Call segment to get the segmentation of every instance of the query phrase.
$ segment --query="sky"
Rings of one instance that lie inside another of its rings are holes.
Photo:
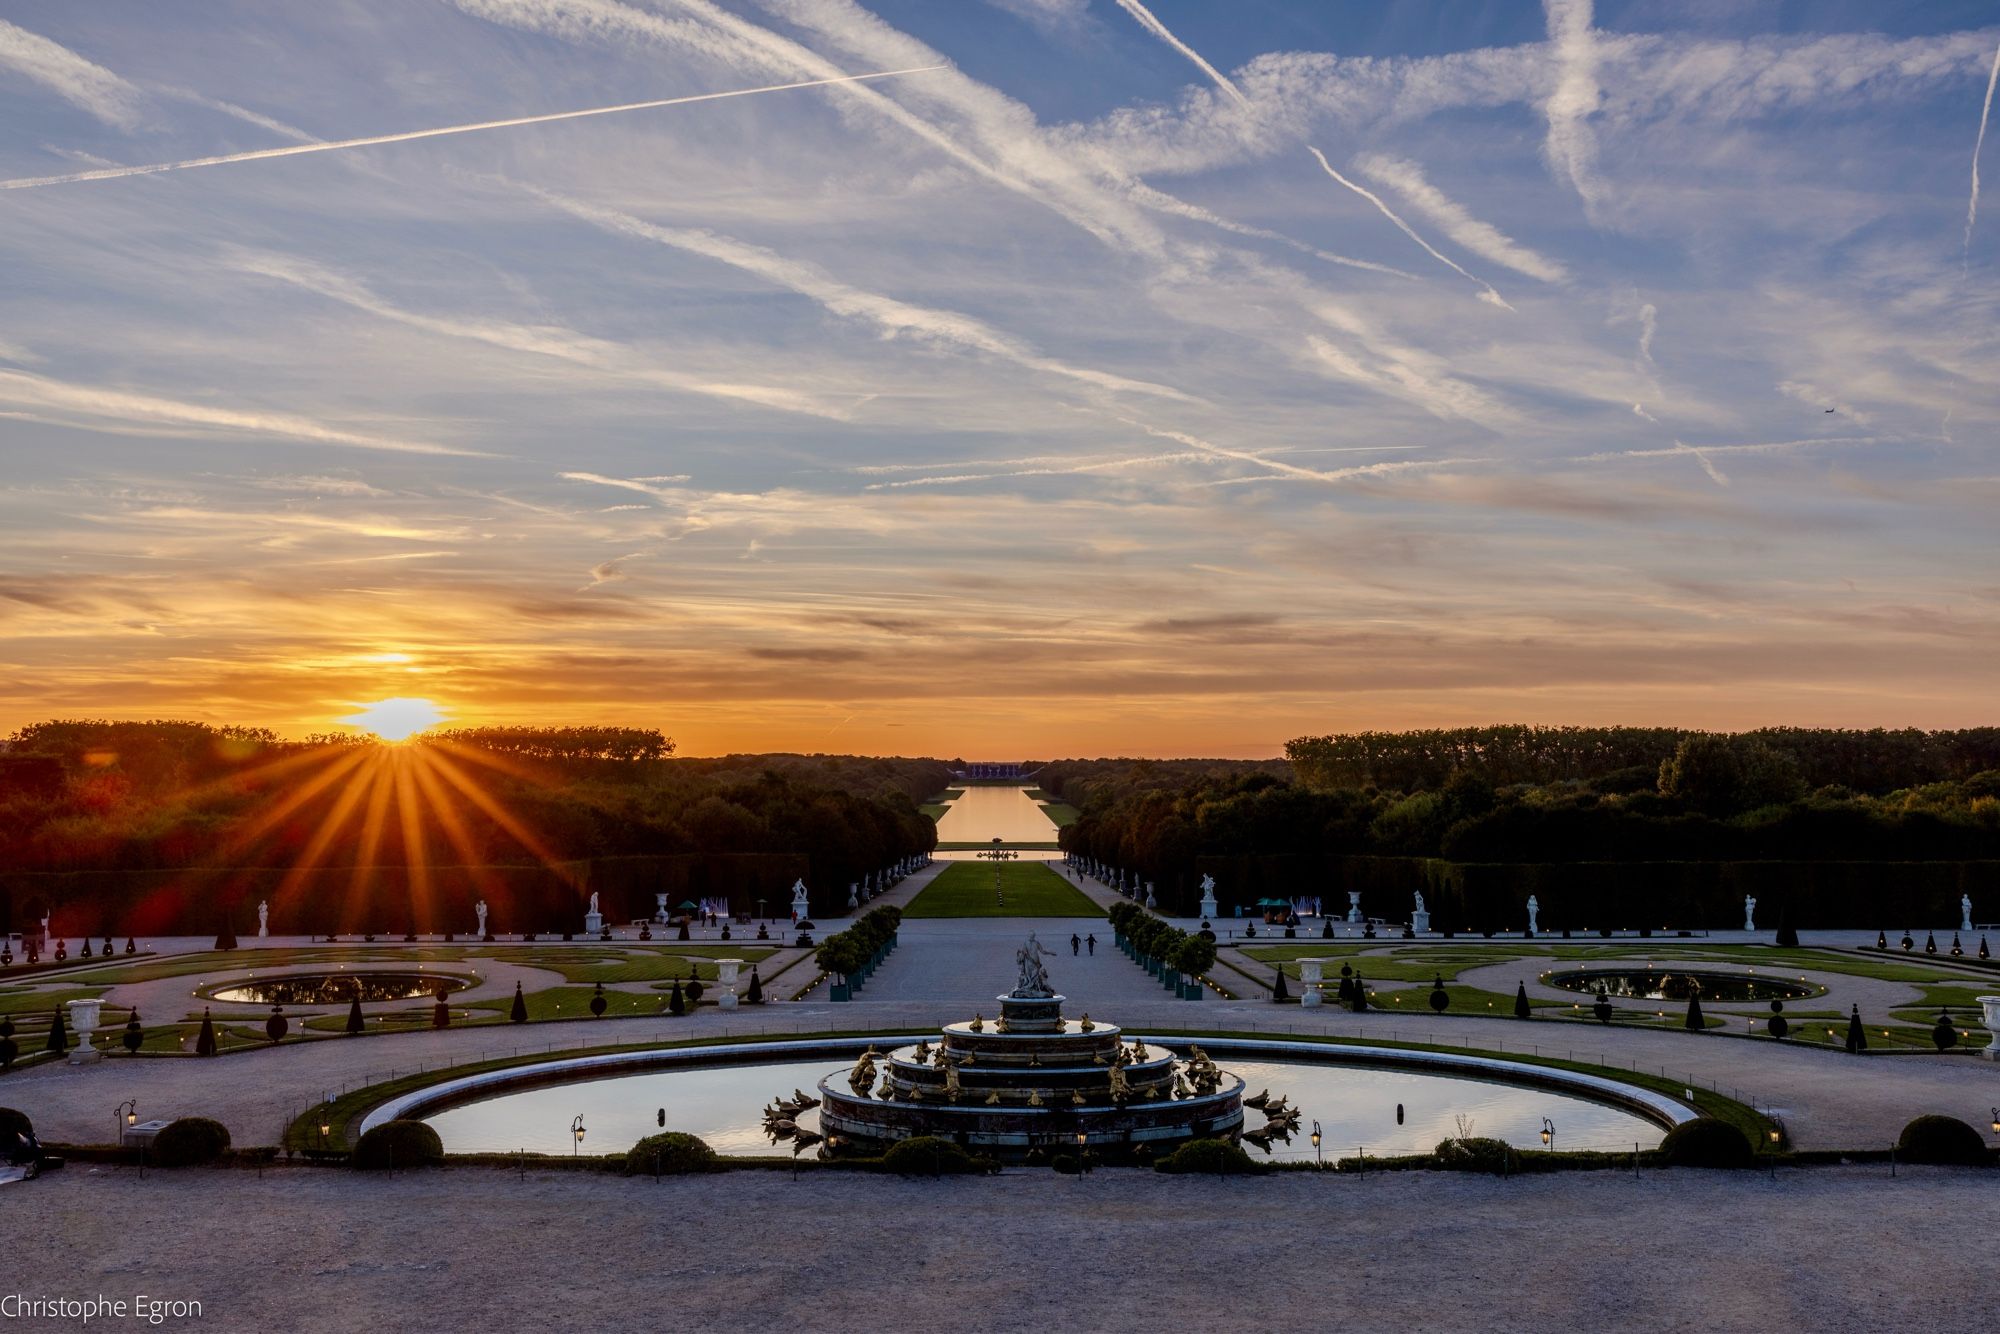
[[[429,698],[456,722],[652,725],[689,753],[819,750],[997,759],[1104,754],[1271,756],[1298,734],[1505,722],[1950,727],[1988,724],[2000,641],[2000,201],[1977,197],[2000,49],[1991,3],[1165,0],[337,0],[316,4],[0,3],[0,733],[49,717],[176,717],[321,732],[382,697]]]

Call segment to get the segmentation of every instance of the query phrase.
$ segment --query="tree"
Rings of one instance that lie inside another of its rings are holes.
[[[673,980],[668,1000],[668,1012],[675,1016],[683,1016],[686,1012],[686,1001],[677,975]]]
[[[215,1056],[219,1048],[209,1009],[205,1007],[200,1029],[198,1033],[195,1050],[198,1056]]]
[[[364,1031],[365,1023],[358,994],[352,999],[345,1026],[345,1033],[350,1036],[359,1035]]]
[[[1289,1000],[1289,996],[1286,984],[1286,977],[1282,963],[1275,965],[1275,979],[1273,985],[1271,998],[1273,1002],[1283,1002]]]
[[[1369,1002],[1366,984],[1357,969],[1352,978],[1351,995],[1351,1005],[1353,1013],[1364,1013],[1368,1008]]]
[[[274,1005],[270,1016],[266,1021],[265,1030],[270,1041],[275,1044],[281,1041],[287,1033],[289,1025],[281,1006]]]
[[[745,998],[747,1004],[759,1004],[764,1001],[761,981],[757,967],[753,964],[753,971]]]
[[[1529,1000],[1525,988],[1525,982],[1520,982],[1517,986],[1517,992],[1513,1009],[1514,1016],[1518,1019],[1526,1019],[1530,1017],[1532,1012]]]
[[[1433,987],[1429,996],[1429,1003],[1434,1012],[1441,1014],[1449,1007],[1450,997],[1444,986],[1441,973],[1435,974]]]
[[[604,985],[601,981],[596,984],[595,991],[589,1002],[589,1007],[594,1017],[602,1018],[608,1006],[608,1002],[604,992]]]
[[[54,1010],[53,1018],[44,1050],[60,1055],[66,1052],[69,1047],[68,1036],[62,1009],[59,1007]]]
[[[433,1010],[432,1021],[434,1029],[443,1029],[449,1027],[451,1018],[449,1006],[446,999],[447,992],[441,986],[435,994],[435,1002]]]
[[[1683,1026],[1689,1031],[1696,1032],[1706,1032],[1706,1026],[1699,999],[1699,990],[1690,990],[1688,1006]]]
[[[136,1053],[143,1045],[144,1033],[140,1020],[139,1012],[134,1008],[130,1012],[122,1038],[122,1044],[129,1053]]]
[[[223,922],[215,940],[214,949],[221,951],[233,950],[238,948],[238,942],[233,927],[233,923],[229,915],[225,914]]]
[[[1845,1048],[1851,1054],[1858,1054],[1867,1049],[1868,1044],[1862,1021],[1858,1013],[1858,1003],[1853,1006],[1845,1041]]]
[[[528,1022],[528,1010],[522,990],[521,982],[517,981],[516,988],[510,1009],[510,1021],[518,1024]]]

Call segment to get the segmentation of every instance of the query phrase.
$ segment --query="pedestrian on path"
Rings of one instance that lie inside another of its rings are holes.
[[[1086,942],[1090,956],[1094,957],[1095,943],[1095,937],[1093,933],[1087,937]]]
[[[1079,936],[1073,933],[1071,939],[1072,953],[1073,957],[1077,956],[1080,951],[1081,941]]]

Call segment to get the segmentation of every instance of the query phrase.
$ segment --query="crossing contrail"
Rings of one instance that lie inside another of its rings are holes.
[[[300,144],[164,163],[106,168],[58,175],[0,181],[0,189],[22,189],[111,179],[411,141],[446,136],[697,103],[775,92],[891,78],[946,68],[938,65],[826,78],[553,113],[331,141]]]

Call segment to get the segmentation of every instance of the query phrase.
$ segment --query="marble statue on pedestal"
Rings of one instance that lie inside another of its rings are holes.
[[[475,909],[478,921],[477,932],[478,936],[483,939],[488,933],[487,928],[488,904],[482,899],[477,902]]]
[[[1410,923],[1412,931],[1420,934],[1430,930],[1430,915],[1427,910],[1425,900],[1421,891],[1413,891],[1413,906]]]
[[[1970,931],[1974,929],[1972,919],[1972,905],[1969,894],[1963,894],[1960,902],[1962,918],[1960,930],[1965,931]]]
[[[260,901],[257,910],[259,926],[258,935],[261,939],[269,937],[268,924],[268,901]]]
[[[1018,983],[1012,994],[1019,997],[1047,997],[1053,995],[1044,961],[1047,953],[1032,930],[1025,943],[1015,952],[1019,972]]]
[[[1531,936],[1538,933],[1538,921],[1539,905],[1537,896],[1531,894],[1527,901],[1526,908],[1528,916],[1527,932]]]
[[[810,913],[807,890],[802,879],[795,881],[792,893],[792,916],[794,921],[803,920],[809,917]]]
[[[1350,924],[1357,924],[1362,922],[1363,918],[1359,907],[1361,896],[1360,891],[1348,891],[1348,897],[1350,906],[1346,919]]]
[[[1753,896],[1746,895],[1744,901],[1744,930],[1748,932],[1755,932],[1754,914],[1757,903],[1757,899]]]
[[[1204,874],[1201,883],[1200,915],[1205,920],[1212,920],[1219,914],[1215,894],[1215,881],[1212,875]]]
[[[599,907],[599,894],[594,892],[590,895],[588,910],[585,916],[585,932],[595,935],[600,933],[603,929],[603,920]]]

